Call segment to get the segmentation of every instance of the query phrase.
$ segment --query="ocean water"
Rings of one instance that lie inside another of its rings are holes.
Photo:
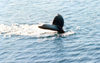
[[[100,63],[100,0],[0,0],[0,63]],[[39,29],[38,26],[44,23],[49,23],[51,24],[53,19],[58,13],[62,15],[64,19],[64,29],[66,33],[65,33],[61,35],[57,34],[57,32],[48,30]]]

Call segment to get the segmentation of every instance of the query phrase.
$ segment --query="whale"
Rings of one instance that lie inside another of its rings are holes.
[[[64,33],[65,31],[63,29],[64,24],[64,20],[62,16],[63,15],[57,14],[54,18],[52,24],[44,24],[40,26],[38,26],[39,28],[44,29],[56,31],[59,33]]]

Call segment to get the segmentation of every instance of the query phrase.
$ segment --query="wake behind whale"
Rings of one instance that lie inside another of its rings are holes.
[[[64,24],[64,20],[62,16],[58,14],[56,17],[55,15],[55,17],[52,24],[51,25],[49,24],[41,24],[43,25],[40,24],[36,25],[32,24],[34,25],[24,24],[13,24],[9,26],[8,25],[0,24],[0,34],[5,36],[18,35],[31,36],[37,37],[44,36],[48,36],[58,34],[62,34],[63,32],[63,35],[68,35],[73,34],[75,33],[71,31],[69,32],[65,32],[63,29]]]

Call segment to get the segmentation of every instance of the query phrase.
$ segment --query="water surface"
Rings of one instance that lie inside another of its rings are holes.
[[[51,0],[53,1],[49,0],[1,0],[0,3],[0,63],[99,63],[100,61],[100,18],[100,0]],[[50,31],[39,30],[36,26],[42,23],[52,23],[53,18],[59,13],[63,16],[65,21],[64,30],[65,30],[67,35],[61,36],[60,37],[57,33]],[[75,33],[70,33],[70,32],[74,32]]]

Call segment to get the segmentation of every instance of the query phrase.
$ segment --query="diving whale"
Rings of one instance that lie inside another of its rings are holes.
[[[43,24],[42,26],[38,26],[39,28],[44,29],[53,30],[58,32],[59,33],[64,33],[63,27],[64,25],[64,21],[63,17],[59,14],[56,16],[55,16],[53,21],[51,25],[49,24]]]

